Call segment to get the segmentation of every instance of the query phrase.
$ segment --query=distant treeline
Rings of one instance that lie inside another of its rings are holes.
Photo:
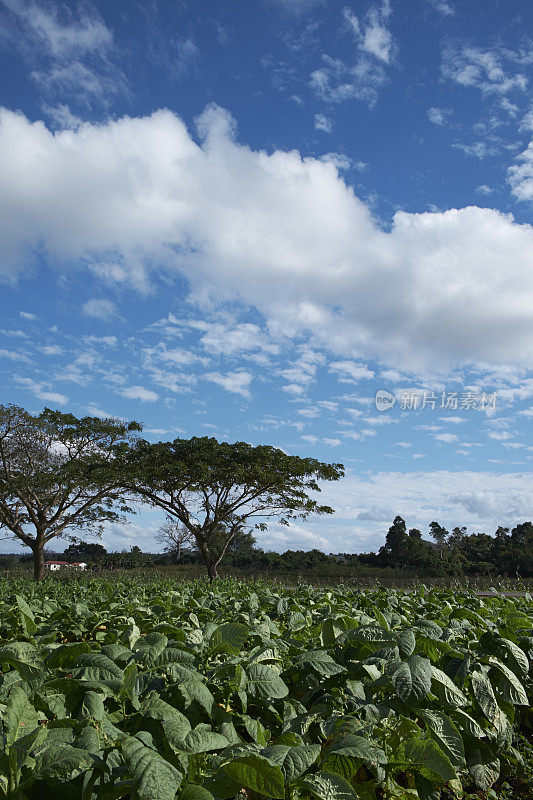
[[[468,534],[465,527],[457,527],[449,531],[436,522],[431,523],[429,530],[430,540],[423,538],[420,530],[415,528],[408,529],[403,518],[397,515],[387,533],[385,543],[377,553],[324,553],[316,549],[307,551],[289,550],[281,554],[261,549],[251,534],[242,534],[226,554],[224,561],[225,568],[247,571],[254,575],[263,574],[290,573],[308,575],[316,574],[343,577],[379,570],[405,570],[420,577],[469,576],[484,576],[533,577],[533,522],[522,522],[512,529],[499,527],[493,536],[483,533]],[[61,553],[49,551],[45,554],[47,560],[85,561],[91,569],[104,571],[175,565],[202,565],[202,554],[195,548],[174,548],[169,543],[164,553],[143,553],[138,546],[119,552],[108,552],[102,544],[83,543],[71,545]],[[12,568],[32,561],[31,555],[0,555],[0,568]]]

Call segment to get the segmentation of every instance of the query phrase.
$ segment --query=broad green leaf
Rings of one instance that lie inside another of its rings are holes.
[[[365,763],[368,768],[378,776],[382,777],[382,767],[387,761],[384,751],[375,743],[361,736],[350,734],[335,741],[328,749],[323,758],[323,766],[328,770],[349,778],[358,770],[361,764]]]
[[[456,772],[446,754],[440,748],[435,741],[428,739],[422,740],[420,739],[407,742],[404,749],[406,759],[414,764],[425,767],[441,779],[443,782],[455,779],[457,776]]]
[[[214,750],[221,750],[229,745],[228,740],[221,734],[208,730],[203,730],[201,726],[187,733],[182,745],[179,749],[187,753],[194,754],[206,752]]]
[[[486,791],[495,783],[499,776],[500,772],[500,762],[487,744],[481,741],[474,743],[472,747],[467,749],[467,761],[468,769],[476,785],[481,789]]]
[[[524,687],[514,672],[501,662],[492,662],[490,671],[495,686],[499,691],[505,701],[514,705],[528,706],[530,705],[526,691]]]
[[[137,793],[139,800],[174,800],[183,778],[182,774],[153,749],[147,745],[137,737],[128,736],[122,742],[121,747],[123,755],[133,780],[133,785]]]
[[[209,641],[209,651],[213,653],[218,652],[224,652],[233,655],[238,655],[250,632],[248,628],[242,624],[229,622],[217,627]]]
[[[333,647],[337,638],[339,637],[344,630],[344,626],[339,625],[336,620],[329,618],[323,622],[320,635],[321,644],[325,647]]]
[[[347,669],[336,663],[330,654],[322,650],[308,651],[297,657],[295,666],[304,665],[306,670],[310,668],[320,676],[325,678],[334,675],[342,673]]]
[[[16,595],[16,601],[21,614],[22,625],[27,635],[31,636],[36,632],[37,628],[33,612],[24,598],[20,595]]]
[[[163,634],[153,631],[145,636],[141,636],[137,641],[135,645],[135,659],[142,662],[149,667],[155,664],[160,656],[167,646],[168,642],[168,638]]]
[[[432,690],[434,694],[438,696],[440,700],[444,702],[448,705],[456,708],[467,705],[468,701],[463,693],[449,677],[446,673],[432,665],[431,667],[432,685]]]
[[[397,634],[397,639],[400,655],[403,658],[408,658],[414,651],[416,644],[416,636],[413,629],[406,629]]]
[[[422,800],[441,800],[442,795],[441,791],[441,787],[439,784],[429,780],[418,772],[414,776],[414,781],[418,796]]]
[[[184,784],[181,789],[178,795],[178,800],[214,800],[213,795],[206,789],[200,786],[189,784]]]
[[[177,689],[183,697],[186,709],[195,701],[211,716],[213,712],[214,698],[210,690],[204,683],[199,680],[192,680],[179,683]]]
[[[143,700],[140,707],[141,712],[144,716],[167,723],[171,723],[175,726],[174,730],[182,730],[183,734],[182,739],[191,729],[191,725],[188,719],[177,709],[167,703],[158,696],[156,692],[150,692]]]
[[[430,660],[419,656],[413,656],[406,662],[402,662],[395,671],[391,674],[391,681],[398,696],[405,702],[415,702],[426,696],[431,691],[431,684],[432,674]]]
[[[18,687],[14,687],[9,694],[8,702],[3,715],[7,744],[9,746],[23,736],[32,732],[38,725],[38,717],[37,713],[23,689]]]
[[[290,784],[302,775],[319,757],[321,750],[320,746],[316,745],[291,746],[281,745],[272,745],[262,750],[262,755],[278,766],[279,766],[283,774],[285,781]]]
[[[269,760],[260,755],[252,753],[237,758],[223,766],[224,772],[232,779],[240,784],[243,788],[247,788],[266,796],[279,800],[285,797],[285,786],[283,774],[280,767],[271,764]]]
[[[485,674],[479,671],[474,671],[471,676],[472,688],[473,693],[483,713],[489,722],[495,725],[499,715],[499,709],[493,689],[489,679]]]
[[[51,651],[46,660],[47,666],[52,669],[60,667],[73,667],[79,663],[79,657],[84,653],[90,652],[91,648],[87,642],[76,642],[62,645]]]
[[[35,763],[32,778],[25,783],[31,783],[31,780],[70,779],[92,768],[93,760],[88,752],[65,743],[50,741],[49,737],[43,749],[35,754]]]
[[[263,699],[280,699],[287,696],[289,691],[286,684],[274,669],[266,665],[260,663],[250,665],[247,670],[248,684],[248,692],[254,696]]]
[[[482,738],[486,736],[486,732],[484,730],[474,718],[461,709],[456,709],[453,713],[455,721],[459,727],[465,731],[471,738]]]
[[[79,668],[78,677],[82,680],[90,681],[97,684],[101,682],[122,682],[123,676],[123,670],[119,667],[110,659],[101,653],[95,652],[82,653],[78,659],[77,665]]]
[[[435,739],[440,747],[447,756],[455,769],[461,769],[465,764],[465,756],[463,740],[459,731],[451,719],[444,712],[437,711],[421,710],[419,714],[426,724],[431,734]]]
[[[303,788],[310,793],[317,800],[358,800],[360,796],[349,782],[340,776],[336,774],[324,771],[320,771],[303,777],[300,782]]]

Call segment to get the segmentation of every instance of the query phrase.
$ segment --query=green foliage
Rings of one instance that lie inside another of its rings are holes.
[[[289,455],[271,446],[253,446],[243,442],[229,443],[206,437],[194,437],[163,443],[151,444],[145,440],[138,441],[134,447],[124,445],[116,448],[117,459],[112,472],[119,473],[125,490],[137,494],[142,500],[165,510],[168,518],[190,534],[203,558],[210,579],[216,578],[218,565],[234,541],[239,539],[250,542],[250,534],[244,528],[265,529],[267,521],[275,519],[278,523],[288,524],[290,519],[307,517],[312,513],[334,513],[329,506],[319,504],[309,493],[321,491],[318,481],[339,479],[344,473],[343,465],[322,463],[315,459]]]
[[[33,415],[16,405],[0,406],[0,529],[8,530],[10,534],[32,550],[34,557],[34,578],[41,579],[44,575],[44,548],[51,541],[81,528],[97,533],[105,522],[119,522],[122,513],[132,510],[125,504],[120,488],[120,480],[114,465],[115,448],[120,445],[127,446],[140,428],[137,423],[127,424],[118,420],[89,417],[78,419],[74,416],[45,408],[39,415]]]
[[[531,731],[532,598],[481,597],[443,590],[357,592],[343,586],[323,591],[304,586],[291,590],[265,584],[189,582],[178,586],[163,580],[150,583],[87,580],[81,602],[76,584],[8,582],[0,583],[0,799],[33,800],[63,797],[69,800],[249,800],[451,800],[455,798],[527,798],[532,792],[531,748],[521,734]]]

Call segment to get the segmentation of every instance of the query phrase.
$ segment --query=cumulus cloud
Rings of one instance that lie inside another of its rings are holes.
[[[385,471],[357,476],[350,474],[341,482],[325,485],[319,499],[336,509],[335,521],[343,531],[344,550],[360,550],[372,546],[376,548],[383,544],[387,528],[398,513],[405,518],[408,526],[415,526],[427,533],[430,521],[436,520],[449,529],[457,525],[466,525],[470,532],[484,531],[493,534],[498,525],[511,526],[530,518],[533,501],[531,474],[526,472],[498,473],[488,471],[447,470],[409,472]]]
[[[207,380],[217,384],[228,392],[238,394],[247,399],[250,398],[250,394],[249,387],[253,377],[252,374],[244,370],[238,370],[224,374],[217,372],[206,373],[203,377]]]
[[[273,335],[291,337],[312,334],[317,342],[345,360],[356,356],[377,358],[396,369],[448,369],[453,362],[530,363],[533,356],[533,229],[498,211],[475,207],[419,214],[397,211],[387,232],[376,223],[369,208],[341,178],[335,165],[291,151],[257,152],[236,142],[234,121],[220,108],[210,106],[198,120],[201,143],[196,143],[180,119],[168,111],[52,133],[41,123],[4,109],[0,115],[0,258],[4,279],[11,280],[36,265],[38,252],[60,271],[100,263],[120,263],[131,285],[147,292],[154,264],[171,274],[181,273],[190,281],[191,300],[217,302],[239,300],[263,314]]]

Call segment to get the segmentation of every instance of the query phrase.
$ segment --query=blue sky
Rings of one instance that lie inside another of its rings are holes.
[[[533,10],[523,2],[416,0],[347,3],[298,0],[67,3],[0,0],[0,274],[2,399],[36,411],[44,406],[141,420],[150,440],[196,435],[277,445],[290,452],[347,464],[347,478],[322,493],[337,510],[336,517],[260,534],[263,547],[359,551],[379,547],[395,514],[426,530],[430,520],[487,531],[531,518],[533,387],[533,101]],[[108,529],[104,540],[109,547],[151,546],[162,517],[144,509],[128,527]],[[380,389],[395,397],[394,407],[379,411],[374,398]]]

